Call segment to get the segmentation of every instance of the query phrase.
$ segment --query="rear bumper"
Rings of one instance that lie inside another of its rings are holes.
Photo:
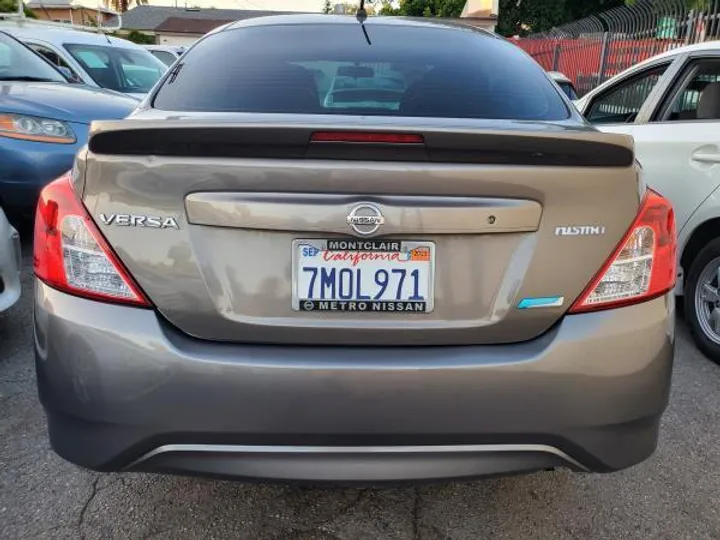
[[[99,471],[134,470],[285,480],[340,482],[456,478],[529,471],[557,467],[604,472],[626,468],[647,459],[656,448],[659,422],[668,400],[674,348],[674,295],[615,311],[569,316],[545,335],[530,342],[501,346],[389,348],[359,347],[297,347],[206,343],[180,335],[150,311],[80,300],[36,283],[35,327],[37,368],[40,397],[47,411],[53,448],[66,460]]]

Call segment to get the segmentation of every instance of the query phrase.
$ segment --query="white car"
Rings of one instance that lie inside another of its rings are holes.
[[[0,29],[12,35],[41,54],[51,62],[71,75],[74,80],[90,86],[99,87],[121,92],[142,99],[166,71],[168,66],[159,60],[144,48],[130,41],[94,32],[44,26],[24,22],[6,21],[0,24]]]
[[[169,67],[174,64],[176,60],[184,54],[185,48],[180,46],[162,45],[143,45],[144,48]]]
[[[720,364],[720,126],[720,42],[709,42],[672,50],[643,62],[616,76],[574,103],[587,120],[603,131],[633,135],[635,141],[637,158],[642,166],[647,183],[671,201],[674,207],[678,233],[679,271],[677,293],[684,296],[686,320],[698,347],[710,358]]]

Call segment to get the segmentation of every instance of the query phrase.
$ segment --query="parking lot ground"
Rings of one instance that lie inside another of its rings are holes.
[[[608,475],[579,475],[557,472],[490,480],[389,489],[314,489],[147,475],[96,475],[64,462],[49,449],[44,416],[36,396],[31,341],[32,302],[30,246],[25,246],[25,290],[20,303],[0,317],[0,539],[249,539],[253,540],[506,539],[691,539],[720,538],[720,367],[709,362],[693,347],[682,324],[678,326],[679,337],[671,405],[665,417],[659,449],[650,460],[627,471]]]

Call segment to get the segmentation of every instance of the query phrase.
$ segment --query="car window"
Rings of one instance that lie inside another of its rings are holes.
[[[161,86],[153,102],[154,107],[165,110],[188,111],[343,114],[431,117],[545,120],[567,119],[571,113],[554,85],[546,77],[541,67],[528,59],[522,51],[506,41],[473,31],[396,25],[366,25],[367,38],[359,25],[308,24],[304,25],[262,26],[226,30],[208,36],[185,54]]]
[[[110,56],[103,51],[77,49],[77,58],[83,65],[91,69],[109,69],[111,66]]]
[[[76,73],[65,60],[59,55],[54,51],[44,46],[36,44],[31,44],[30,47],[40,54],[54,65],[70,70],[72,73]]]
[[[65,47],[69,52],[82,66],[88,74],[99,86],[126,93],[147,93],[160,78],[168,67],[147,51],[108,46],[71,44],[66,44]]]
[[[661,119],[666,122],[716,119],[720,118],[720,60],[714,59],[695,61],[689,65],[679,79],[682,82],[670,98]]]
[[[157,58],[168,66],[172,65],[178,57],[167,51],[156,50],[152,50],[151,53]]]
[[[25,80],[29,79],[46,80],[56,82],[67,82],[63,76],[49,64],[27,47],[14,39],[0,32],[0,80]]]
[[[669,63],[654,67],[619,83],[594,98],[585,116],[592,124],[625,123],[634,121],[645,102],[669,66]]]
[[[563,91],[571,100],[575,100],[579,98],[572,83],[568,83],[562,82],[558,84]]]

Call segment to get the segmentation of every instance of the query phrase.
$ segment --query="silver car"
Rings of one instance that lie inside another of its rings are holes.
[[[653,453],[670,389],[674,339],[675,229],[671,204],[645,186],[629,136],[601,133],[587,124],[549,76],[514,45],[486,33],[445,24],[378,17],[362,25],[351,17],[297,15],[261,18],[235,23],[203,38],[171,69],[140,108],[127,120],[95,123],[71,173],[46,187],[38,205],[35,250],[35,341],[39,389],[55,451],[69,461],[97,471],[140,471],[308,482],[409,481],[567,468],[577,471],[616,471],[641,462]],[[390,77],[404,81],[404,92],[368,94],[336,107],[323,93],[337,74],[349,77]]]
[[[12,224],[8,220],[4,211],[0,207],[0,312],[4,312],[13,306],[19,300],[21,293],[21,279],[20,281],[22,263],[21,246],[20,238],[18,232]]]

